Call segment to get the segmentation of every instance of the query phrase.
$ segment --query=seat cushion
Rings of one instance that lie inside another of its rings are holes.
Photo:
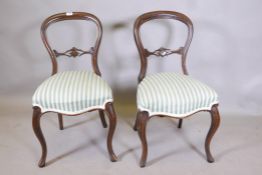
[[[211,88],[197,80],[194,79],[186,75],[179,74],[166,72],[167,73],[160,73],[146,76],[138,86],[137,95],[137,101],[138,109],[142,111],[148,111],[150,115],[166,115],[174,117],[184,117],[194,113],[201,110],[210,110],[213,105],[218,103],[218,98],[216,92]]]
[[[58,112],[66,114],[77,114],[88,111],[94,109],[104,109],[107,102],[113,101],[112,96],[112,92],[110,88],[104,80],[100,77],[92,72],[84,71],[67,71],[65,72],[57,73],[46,80],[38,87],[33,96],[32,101],[33,106],[37,106],[41,108],[41,112],[45,112],[49,111]]]

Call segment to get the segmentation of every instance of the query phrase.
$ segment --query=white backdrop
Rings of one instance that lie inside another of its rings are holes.
[[[32,93],[39,83],[51,74],[51,62],[40,38],[40,25],[45,18],[55,13],[61,12],[84,11],[92,13],[101,19],[104,29],[104,34],[99,56],[99,64],[103,76],[114,89],[129,88],[136,87],[139,64],[138,54],[134,43],[132,31],[134,21],[136,17],[145,12],[156,10],[172,10],[184,13],[193,20],[195,31],[193,41],[188,56],[188,67],[190,75],[201,80],[217,90],[219,95],[222,109],[235,112],[245,112],[253,115],[262,114],[262,97],[262,77],[262,62],[261,58],[262,52],[262,19],[261,0],[177,0],[153,1],[139,0],[125,1],[121,0],[107,1],[97,0],[93,1],[81,0],[68,1],[48,0],[41,1],[31,0],[24,1],[6,0],[1,0],[0,7],[0,95],[13,94],[18,94],[26,91]],[[73,47],[65,42],[74,38],[73,44],[78,43],[82,49],[86,48],[85,38],[92,40],[93,36],[85,35],[82,24],[72,25],[61,24],[60,29],[69,28],[58,35],[56,44],[65,50]],[[165,23],[164,27],[153,28],[153,34],[145,33],[145,39],[149,48],[156,49],[163,45],[167,46],[173,44],[173,37],[179,40],[183,34],[177,36],[170,29],[169,23]],[[170,57],[162,60],[151,58],[150,71],[172,71],[179,63],[178,59]],[[89,59],[81,59],[71,60],[66,63],[66,59],[61,59],[61,69],[85,69],[84,63],[88,63]],[[158,29],[162,29],[168,35],[162,34]]]

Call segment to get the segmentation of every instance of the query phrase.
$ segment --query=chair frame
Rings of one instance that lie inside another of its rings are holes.
[[[140,83],[146,75],[147,67],[148,63],[147,62],[147,58],[152,55],[163,57],[173,54],[177,54],[181,55],[181,63],[183,74],[188,75],[188,72],[186,66],[186,61],[187,53],[193,37],[193,24],[191,20],[186,16],[184,14],[172,11],[154,11],[143,14],[136,19],[134,26],[134,37],[139,53],[141,65],[139,74],[138,79],[138,83]],[[155,20],[156,19],[170,19],[177,20],[185,24],[188,30],[187,37],[186,41],[184,46],[179,48],[180,49],[173,50],[161,47],[154,51],[149,51],[143,46],[140,34],[140,29],[143,24],[151,20]],[[146,125],[150,118],[155,117],[170,117],[179,119],[178,128],[181,128],[183,120],[181,117],[162,115],[151,115],[150,117],[148,111],[138,111],[137,114],[135,123],[133,129],[138,132],[142,145],[142,153],[140,161],[140,167],[145,167],[147,158],[148,151],[148,147],[146,135]],[[210,151],[210,143],[215,133],[219,126],[220,122],[220,117],[218,109],[218,104],[214,104],[211,108],[211,110],[200,110],[194,113],[194,114],[203,111],[210,112],[211,116],[211,125],[205,140],[205,150],[207,158],[207,161],[211,163],[215,161]],[[189,115],[182,118],[190,117],[192,114]]]
[[[74,57],[81,56],[85,54],[91,54],[92,58],[92,66],[95,74],[101,77],[101,74],[97,62],[97,57],[102,37],[103,30],[102,25],[100,21],[97,17],[92,14],[84,12],[72,12],[68,13],[61,13],[53,15],[49,17],[42,23],[41,28],[41,37],[44,44],[48,52],[51,59],[52,65],[52,75],[56,74],[58,67],[56,58],[62,55],[69,57]],[[94,47],[92,47],[87,51],[82,50],[74,47],[73,48],[61,53],[57,51],[52,49],[48,41],[47,32],[47,28],[52,24],[60,21],[64,21],[67,20],[84,20],[93,22],[97,27],[98,32],[96,41]],[[107,128],[107,125],[104,114],[106,112],[109,119],[109,130],[107,138],[107,147],[111,161],[117,161],[117,157],[113,151],[112,142],[114,132],[116,127],[117,119],[114,107],[113,102],[107,102],[105,105],[105,109],[101,109],[99,108],[86,111],[82,113],[72,115],[64,113],[57,113],[58,115],[59,126],[60,130],[64,130],[63,123],[63,115],[73,116],[82,114],[88,112],[98,110],[101,121],[104,128]],[[46,142],[41,129],[40,122],[41,117],[46,113],[55,111],[50,111],[42,113],[41,108],[37,106],[33,106],[33,111],[32,124],[34,132],[37,138],[41,145],[42,151],[41,157],[38,164],[39,167],[44,167],[46,163],[47,149]]]

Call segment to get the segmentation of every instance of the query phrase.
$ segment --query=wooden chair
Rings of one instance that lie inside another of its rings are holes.
[[[108,114],[109,122],[109,130],[107,140],[107,146],[111,161],[115,161],[117,160],[112,147],[112,139],[116,125],[116,116],[113,104],[112,90],[101,77],[101,74],[97,62],[97,57],[102,35],[102,26],[100,20],[95,16],[91,14],[82,12],[74,12],[72,13],[60,13],[49,17],[42,23],[41,30],[41,34],[42,40],[51,58],[52,64],[52,76],[47,79],[38,87],[33,96],[32,102],[33,108],[33,114],[32,123],[34,132],[40,143],[42,148],[42,155],[38,165],[40,167],[44,167],[46,162],[47,150],[46,142],[41,130],[40,123],[40,119],[45,113],[54,112],[58,114],[59,124],[61,131],[63,128],[63,120],[62,115],[67,115],[72,116],[81,114],[86,112],[98,110],[104,129],[107,125],[104,115],[104,111]],[[67,20],[84,20],[89,21],[95,24],[97,28],[97,36],[95,45],[88,50],[82,50],[74,47],[64,52],[59,52],[52,49],[48,41],[47,34],[47,28],[52,24],[60,21],[64,21]],[[88,71],[68,71],[57,73],[57,57],[61,56],[74,57],[85,55],[86,54],[90,54],[92,58],[92,65],[94,72]]]
[[[139,84],[137,91],[137,103],[138,111],[134,128],[134,130],[137,130],[142,143],[142,154],[139,166],[144,167],[146,163],[148,148],[146,136],[146,124],[149,119],[156,116],[163,117],[165,116],[179,119],[178,127],[181,128],[183,119],[201,111],[207,111],[211,113],[211,126],[206,138],[205,145],[205,149],[208,162],[214,162],[214,159],[210,151],[210,142],[218,127],[220,122],[220,118],[218,110],[218,101],[216,92],[206,85],[190,77],[186,68],[186,57],[193,35],[193,25],[190,19],[183,14],[172,11],[156,11],[152,12],[146,13],[137,18],[134,25],[134,37],[139,52],[141,63],[141,67],[138,79]],[[140,31],[140,27],[147,22],[155,19],[170,19],[177,20],[185,24],[188,30],[187,37],[185,45],[175,50],[162,47],[154,51],[150,51],[144,48],[141,40]],[[182,61],[181,60],[182,66],[183,74],[168,72],[170,73],[158,73],[146,76],[147,64],[147,58],[152,55],[164,57],[172,54],[177,54],[181,55]]]

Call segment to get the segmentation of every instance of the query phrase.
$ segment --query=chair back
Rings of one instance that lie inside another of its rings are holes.
[[[135,42],[139,52],[141,64],[140,71],[138,79],[138,82],[142,81],[146,74],[147,68],[147,58],[152,55],[154,55],[160,57],[164,57],[173,54],[177,54],[181,55],[181,62],[183,73],[187,75],[188,73],[186,66],[186,58],[188,50],[192,40],[193,34],[193,25],[191,20],[186,16],[184,14],[172,11],[152,11],[154,12],[150,12],[143,14],[136,19],[134,26],[134,34]],[[170,19],[177,20],[183,23],[187,26],[188,31],[187,34],[187,38],[185,43],[184,46],[174,50],[162,47],[154,51],[150,51],[145,48],[144,47],[141,39],[140,32],[140,27],[145,23],[151,20],[155,20],[156,19]]]
[[[102,31],[102,25],[100,21],[97,17],[92,14],[83,12],[71,12],[69,13],[61,13],[53,15],[44,20],[44,21],[41,26],[41,37],[44,44],[50,56],[52,63],[52,75],[56,74],[57,72],[57,62],[56,58],[60,56],[74,57],[81,56],[85,54],[90,54],[92,58],[92,66],[94,71],[97,75],[101,75],[97,62],[97,57],[99,48],[101,41],[103,29]],[[52,24],[60,21],[64,21],[67,20],[84,20],[93,22],[97,27],[97,37],[95,43],[95,45],[88,50],[84,50],[73,47],[70,49],[63,52],[60,52],[56,50],[52,49],[48,41],[47,32],[47,28]]]

